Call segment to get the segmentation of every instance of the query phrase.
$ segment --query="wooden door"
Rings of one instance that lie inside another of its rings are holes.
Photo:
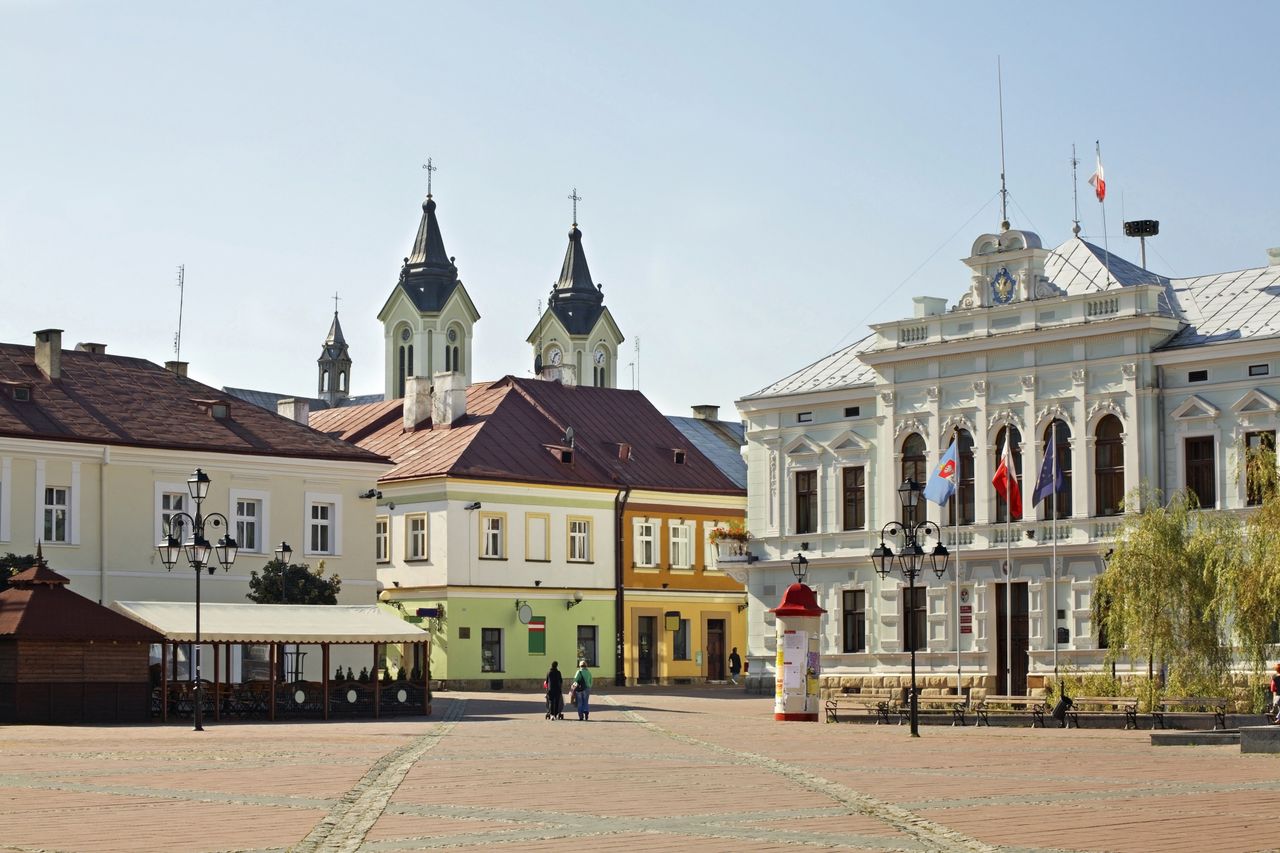
[[[725,621],[721,619],[712,619],[707,621],[706,654],[706,671],[708,680],[721,681],[725,679],[725,645],[724,641],[725,629]]]
[[[995,672],[999,674],[996,690],[1000,692],[1008,691],[1009,695],[1026,695],[1028,666],[1029,632],[1028,584],[1024,582],[1013,582],[1011,590],[1006,590],[1006,583],[995,584],[997,628],[997,658]],[[1007,626],[1006,611],[1008,593],[1012,594],[1012,641],[1011,672],[1006,671]],[[1009,674],[1013,685],[1008,686]]]
[[[639,628],[637,633],[638,655],[638,671],[637,682],[642,683],[651,683],[654,679],[656,639],[656,625],[657,617],[651,616],[640,616],[638,620]]]

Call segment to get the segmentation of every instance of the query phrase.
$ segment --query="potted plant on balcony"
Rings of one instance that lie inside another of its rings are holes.
[[[752,537],[741,521],[731,521],[726,525],[714,527],[710,533],[710,541],[717,547],[718,562],[742,562],[747,560],[748,548],[747,544]]]

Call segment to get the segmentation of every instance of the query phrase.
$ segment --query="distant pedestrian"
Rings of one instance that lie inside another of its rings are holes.
[[[729,664],[730,680],[734,685],[738,685],[738,676],[742,670],[742,661],[740,656],[736,647],[733,647],[729,656]]]
[[[579,721],[589,720],[589,697],[593,680],[592,675],[587,667],[587,661],[584,659],[579,661],[578,668],[573,680],[576,697],[576,702]]]
[[[1271,677],[1270,685],[1271,697],[1271,703],[1270,714],[1274,722],[1280,723],[1280,663],[1275,664],[1275,671]]]
[[[544,682],[544,687],[546,691],[546,719],[563,719],[563,681],[562,674],[558,668],[558,661],[553,661]]]

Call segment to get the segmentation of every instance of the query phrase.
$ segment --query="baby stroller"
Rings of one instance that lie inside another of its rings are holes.
[[[563,710],[564,706],[564,696],[557,691],[548,693],[546,699],[546,710],[545,719],[551,720],[555,719],[564,720]]]

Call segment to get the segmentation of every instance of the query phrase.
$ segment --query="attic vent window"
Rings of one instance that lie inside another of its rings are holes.
[[[860,406],[844,407],[844,417],[849,418],[855,418],[860,416]]]
[[[686,455],[684,450],[674,450],[673,453],[674,463],[680,465],[685,464]]]
[[[811,423],[813,420],[813,413],[811,412],[799,412],[797,415],[797,423]]]
[[[1265,376],[1269,375],[1269,364],[1256,364],[1248,366],[1248,374],[1250,377]]]
[[[573,464],[573,447],[556,444],[547,444],[543,446],[560,462],[564,464]]]
[[[210,413],[213,418],[223,420],[228,419],[230,414],[230,406],[226,403],[215,403],[210,408]]]
[[[1188,382],[1204,382],[1208,380],[1208,370],[1195,370],[1188,372]]]
[[[573,460],[573,449],[561,448],[559,452],[559,458],[562,463],[567,464],[572,464]]]
[[[630,445],[626,443],[620,443],[618,446],[618,457],[621,462],[629,462],[631,459],[631,455],[632,449]]]
[[[12,397],[15,401],[24,402],[30,401],[31,397],[31,389],[24,387],[16,387],[12,389]]]

